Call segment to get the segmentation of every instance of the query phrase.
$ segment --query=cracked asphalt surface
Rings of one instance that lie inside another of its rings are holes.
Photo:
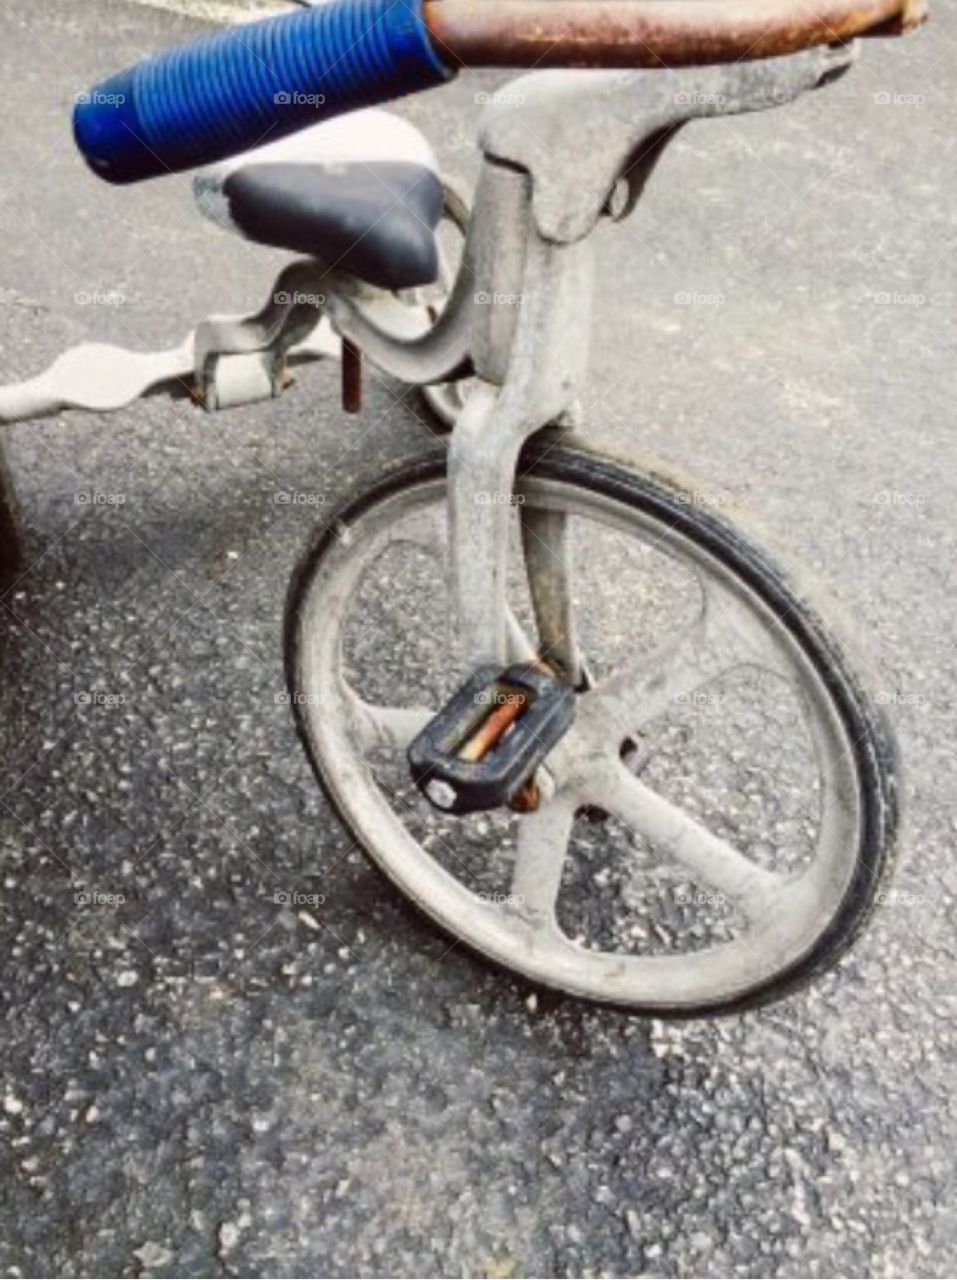
[[[155,399],[111,417],[83,415],[9,429],[9,454],[28,533],[28,569],[0,608],[0,931],[3,959],[0,1124],[0,1270],[6,1275],[360,1275],[947,1276],[955,1272],[954,795],[954,353],[955,16],[940,8],[927,32],[906,42],[873,43],[847,79],[777,114],[691,126],[672,147],[632,222],[600,232],[592,433],[648,448],[754,508],[825,581],[863,636],[897,719],[907,774],[908,817],[893,894],[852,956],[811,990],[754,1015],[668,1025],[538,996],[455,950],[418,920],[356,852],[315,788],[282,700],[281,615],[286,579],[316,511],[275,508],[280,487],[346,495],[358,474],[415,445],[422,427],[397,390],[374,380],[358,423],[339,414],[336,369],[315,367],[283,401],[213,416]],[[228,239],[195,215],[184,177],[119,191],[93,181],[73,152],[67,119],[71,95],[104,72],[194,28],[189,19],[113,0],[4,0],[1,5],[0,380],[30,375],[66,345],[91,337],[143,347],[177,342],[201,315],[259,305],[280,255]],[[475,97],[503,80],[487,74],[402,105],[457,172],[474,177]],[[321,909],[290,912],[276,894],[321,892]],[[724,299],[719,305],[676,304],[677,293]]]

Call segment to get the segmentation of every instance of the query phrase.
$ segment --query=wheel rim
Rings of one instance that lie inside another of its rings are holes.
[[[302,593],[296,642],[299,710],[320,775],[344,818],[369,853],[401,890],[449,932],[499,963],[535,981],[593,999],[653,1009],[695,1009],[731,1003],[782,975],[811,951],[837,915],[853,879],[864,821],[854,746],[832,696],[810,656],[749,584],[675,526],[600,493],[540,477],[525,478],[526,501],[602,525],[620,535],[652,543],[664,554],[692,567],[707,585],[697,623],[674,642],[623,667],[578,699],[577,723],[547,761],[551,795],[537,812],[517,818],[516,852],[507,893],[482,898],[423,846],[377,781],[368,759],[378,750],[400,753],[434,708],[386,707],[364,702],[343,674],[343,646],[348,608],[364,577],[391,545],[434,547],[444,528],[444,481],[422,482],[369,508],[349,526],[348,538],[334,539]],[[678,698],[740,668],[768,671],[797,691],[820,775],[818,829],[811,859],[795,872],[783,873],[761,866],[631,773],[619,758],[622,738],[668,712]],[[556,914],[569,835],[588,806],[598,807],[649,842],[659,855],[676,861],[733,906],[746,925],[730,939],[676,954],[634,954],[594,949],[567,936]]]

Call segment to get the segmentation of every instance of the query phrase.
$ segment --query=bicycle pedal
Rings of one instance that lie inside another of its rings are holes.
[[[536,770],[574,721],[575,689],[540,667],[519,664],[502,671],[491,664],[477,669],[409,745],[407,756],[413,779],[433,806],[447,813],[462,814],[492,809],[509,804],[524,808],[535,807],[528,787]]]

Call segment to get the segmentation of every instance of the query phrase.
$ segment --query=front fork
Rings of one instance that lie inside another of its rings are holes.
[[[476,326],[471,353],[478,382],[453,430],[449,450],[448,493],[452,590],[470,669],[527,659],[506,599],[507,552],[514,507],[519,506],[525,563],[539,635],[538,656],[572,685],[581,682],[581,662],[574,636],[570,580],[571,572],[565,514],[525,506],[518,466],[522,447],[529,437],[546,426],[560,427],[579,400],[587,362],[592,288],[592,254],[588,237],[569,245],[544,240],[531,216],[530,177],[524,172],[486,160],[479,186],[473,226],[482,229],[468,265],[474,273]]]

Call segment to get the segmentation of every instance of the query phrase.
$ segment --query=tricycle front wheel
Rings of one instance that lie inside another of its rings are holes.
[[[847,652],[800,577],[778,568],[705,489],[668,477],[652,462],[635,465],[582,447],[531,444],[522,458],[522,502],[566,514],[572,547],[580,640],[592,686],[577,697],[575,723],[545,762],[549,782],[537,811],[449,817],[432,809],[409,779],[405,748],[462,677],[460,638],[448,625],[445,452],[432,452],[399,467],[345,504],[308,550],[290,586],[286,625],[288,676],[297,721],[317,778],[345,826],[402,893],[456,940],[535,984],[661,1016],[730,1011],[779,997],[836,963],[867,921],[889,862],[897,817],[895,755],[891,734]],[[533,634],[516,513],[510,602],[528,638]]]

